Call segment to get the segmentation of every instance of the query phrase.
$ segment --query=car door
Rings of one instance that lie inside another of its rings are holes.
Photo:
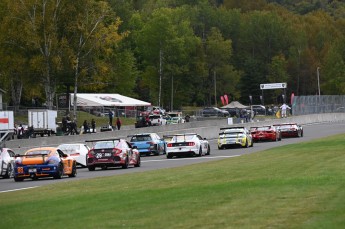
[[[122,150],[126,151],[127,152],[128,160],[129,158],[129,163],[131,164],[136,163],[132,160],[135,160],[135,155],[133,154],[133,150],[129,142],[125,141],[123,142],[122,143]]]
[[[197,137],[199,140],[200,144],[202,148],[202,153],[205,154],[207,153],[208,144],[206,140],[205,140],[199,135],[197,135]]]

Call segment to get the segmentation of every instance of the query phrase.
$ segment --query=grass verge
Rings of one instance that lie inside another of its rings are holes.
[[[171,169],[165,169],[141,173],[137,173],[72,182],[65,182],[33,189],[0,194],[0,228],[162,228],[345,228],[345,176],[344,169],[345,163],[344,150],[345,134],[310,142],[284,146],[261,152],[224,160]]]

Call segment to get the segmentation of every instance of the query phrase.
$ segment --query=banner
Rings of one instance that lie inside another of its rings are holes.
[[[224,101],[225,103],[224,98],[223,96],[219,97],[221,98],[222,105],[224,106],[225,105]]]
[[[227,94],[224,95],[225,100],[225,104],[226,106],[229,102],[229,99]]]

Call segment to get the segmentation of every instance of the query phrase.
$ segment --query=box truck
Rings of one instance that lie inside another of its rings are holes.
[[[49,136],[56,133],[57,124],[56,126],[57,111],[53,110],[44,109],[40,110],[38,109],[34,109],[36,110],[28,110],[28,125],[29,127],[33,127],[34,131],[34,138],[37,134],[38,135],[42,136],[47,135]]]
[[[14,116],[13,111],[0,111],[0,147],[2,142],[3,143],[6,140],[13,138],[14,132]]]

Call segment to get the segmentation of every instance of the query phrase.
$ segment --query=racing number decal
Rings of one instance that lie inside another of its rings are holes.
[[[18,173],[24,173],[23,167],[18,167],[17,170]]]

